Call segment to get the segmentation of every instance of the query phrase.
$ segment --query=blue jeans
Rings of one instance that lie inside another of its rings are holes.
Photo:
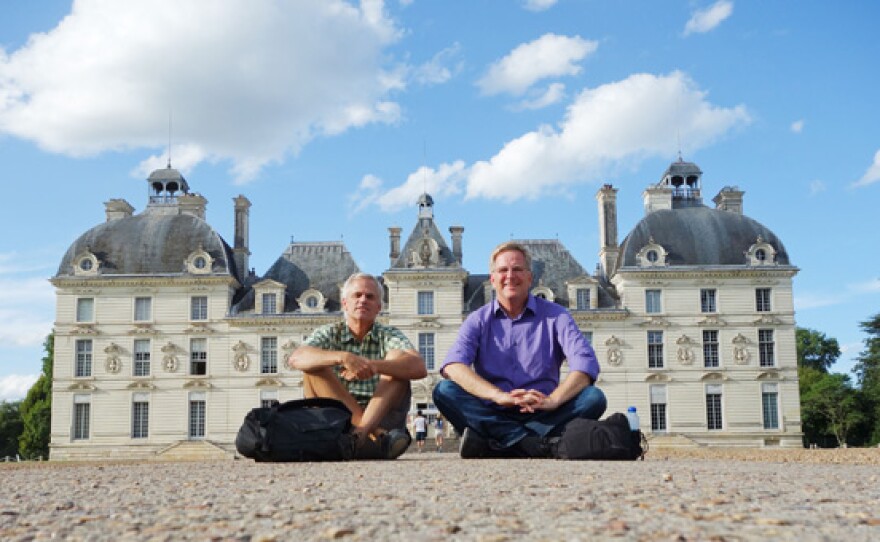
[[[489,439],[491,444],[498,448],[509,448],[527,436],[533,434],[542,437],[551,436],[565,424],[575,418],[599,419],[605,411],[607,403],[604,393],[595,386],[587,386],[577,395],[553,411],[540,411],[533,413],[521,413],[518,408],[507,408],[473,396],[451,380],[442,380],[435,386],[433,393],[433,400],[436,407],[460,435],[467,426],[485,438]]]

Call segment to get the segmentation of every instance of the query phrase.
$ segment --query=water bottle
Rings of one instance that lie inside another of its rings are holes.
[[[627,411],[626,416],[629,422],[630,427],[631,431],[639,431],[640,427],[639,416],[638,418],[637,410],[635,406],[630,406]]]

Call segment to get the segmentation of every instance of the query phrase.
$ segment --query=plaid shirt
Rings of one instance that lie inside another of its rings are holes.
[[[396,328],[375,322],[361,342],[352,334],[345,321],[324,325],[315,330],[302,344],[326,350],[341,351],[347,351],[371,360],[384,359],[390,350],[414,350],[413,345],[405,335]],[[337,366],[334,370],[338,378],[359,403],[363,406],[371,399],[379,379],[379,375],[374,375],[371,379],[347,381],[340,376],[341,367]]]

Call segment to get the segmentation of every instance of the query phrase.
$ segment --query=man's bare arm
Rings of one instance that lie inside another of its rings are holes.
[[[423,358],[414,350],[391,350],[386,355],[385,359],[374,360],[370,360],[369,364],[376,373],[390,376],[400,380],[414,380],[426,377],[428,373]]]
[[[554,410],[567,401],[571,399],[592,383],[591,377],[585,373],[578,371],[571,371],[555,390],[548,396],[544,400],[536,409],[543,410]]]

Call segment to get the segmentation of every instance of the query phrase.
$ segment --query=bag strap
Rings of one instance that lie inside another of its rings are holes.
[[[340,401],[336,399],[320,397],[308,398],[292,400],[272,406],[267,417],[267,421],[275,416],[277,413],[290,410],[309,408],[335,408],[343,410],[351,415],[351,411]]]

